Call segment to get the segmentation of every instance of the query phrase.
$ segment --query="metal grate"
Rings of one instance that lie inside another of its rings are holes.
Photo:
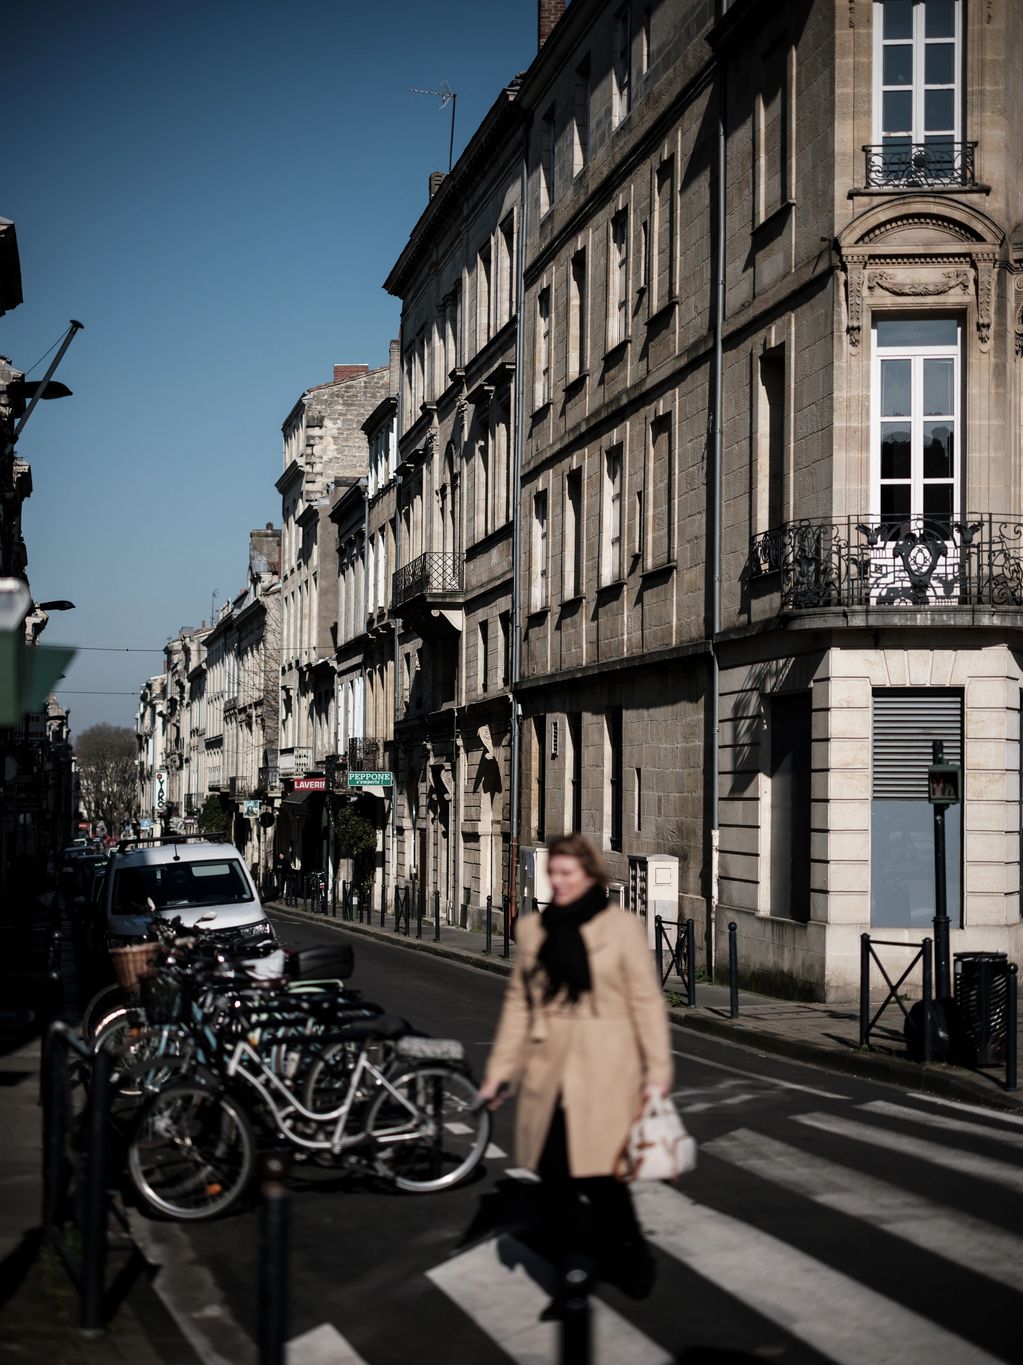
[[[872,794],[877,800],[927,800],[928,787],[927,770],[932,761],[933,740],[943,740],[945,760],[961,765],[963,749],[962,695],[959,691],[934,689],[920,690],[887,689],[875,691],[873,699]]]
[[[865,157],[865,183],[867,188],[895,188],[914,189],[938,186],[973,186],[976,182],[975,157],[977,142],[932,141],[923,143],[890,140],[882,144],[863,146]]]

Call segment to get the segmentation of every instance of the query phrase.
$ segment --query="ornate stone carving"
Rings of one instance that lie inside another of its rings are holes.
[[[858,262],[849,262],[846,273],[847,295],[847,310],[848,314],[847,329],[850,350],[855,351],[859,348],[861,336],[863,283],[863,268]]]
[[[1015,353],[1017,357],[1023,357],[1023,304],[1017,310],[1015,320],[1014,340],[1015,346]],[[1017,288],[1019,288],[1019,281],[1017,281]]]
[[[981,240],[976,232],[960,221],[937,213],[915,212],[898,215],[888,218],[866,231],[859,239],[858,244],[863,246],[872,245],[895,233],[908,230],[935,229],[948,236],[967,242],[975,242]]]
[[[926,297],[944,294],[957,289],[967,293],[971,287],[970,273],[964,269],[942,271],[938,278],[924,279],[905,278],[902,274],[889,271],[870,271],[867,281],[868,291],[877,288],[893,295],[912,297]]]
[[[977,304],[977,329],[979,345],[986,347],[990,344],[993,314],[994,281],[996,257],[994,252],[975,253],[974,261],[976,274]]]

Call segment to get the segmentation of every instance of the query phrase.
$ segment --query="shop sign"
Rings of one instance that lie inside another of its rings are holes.
[[[393,785],[393,775],[390,771],[372,770],[359,771],[353,770],[348,772],[348,784],[349,788],[373,786],[389,787]]]
[[[322,776],[317,777],[305,777],[295,778],[293,786],[295,791],[325,791],[326,787],[326,779]]]
[[[246,817],[254,818],[259,816],[261,807],[261,803],[259,799],[245,799],[242,804],[242,814]]]

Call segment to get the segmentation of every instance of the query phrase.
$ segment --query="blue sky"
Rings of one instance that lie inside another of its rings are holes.
[[[380,287],[426,201],[428,173],[447,166],[449,116],[436,99],[407,92],[448,81],[458,93],[455,156],[506,82],[533,59],[537,0],[500,3],[316,0],[97,0],[15,6],[4,18],[4,166],[0,176],[0,214],[18,225],[25,303],[0,320],[0,352],[27,369],[58,339],[72,316],[85,323],[57,374],[75,397],[38,406],[18,445],[32,466],[34,491],[23,516],[35,599],[72,598],[78,610],[51,618],[45,642],[146,649],[209,614],[211,593],[231,594],[245,581],[248,529],[279,520],[280,425],[301,391],[330,377],[333,363],[385,363],[399,307]],[[163,663],[159,654],[103,652],[81,651],[60,687],[77,733],[98,719],[132,725],[134,706],[130,693]]]

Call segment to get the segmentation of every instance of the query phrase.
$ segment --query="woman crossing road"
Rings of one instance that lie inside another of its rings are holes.
[[[638,1225],[627,1185],[616,1177],[630,1129],[648,1097],[667,1094],[673,1075],[666,1011],[640,921],[607,903],[607,873],[597,850],[582,835],[572,834],[549,843],[549,873],[554,899],[544,914],[519,921],[516,959],[480,1095],[495,1108],[510,1088],[517,1087],[516,1154],[519,1164],[539,1172],[545,1236],[556,1252],[562,1277],[575,1267],[608,1278],[634,1297],[646,1297],[653,1285],[655,1264]],[[559,1290],[543,1317],[559,1318],[563,1299]]]

